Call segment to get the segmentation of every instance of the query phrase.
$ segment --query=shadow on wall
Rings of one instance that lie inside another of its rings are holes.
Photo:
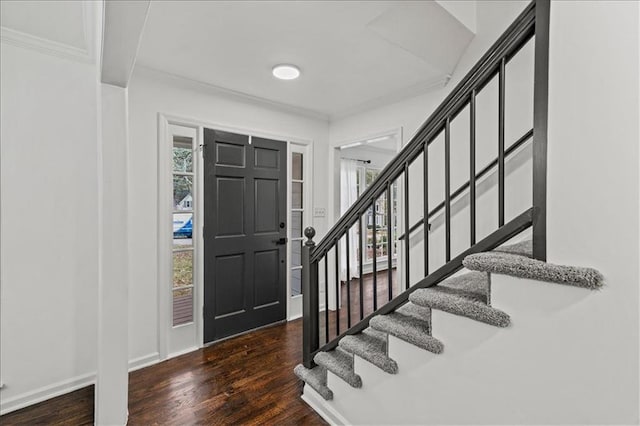
[[[530,206],[524,205],[531,196],[531,183],[515,178],[516,187],[511,187],[509,178],[517,172],[530,168],[532,159],[532,141],[531,139],[505,160],[505,168],[505,204],[509,203],[506,215],[506,220],[510,220],[509,213],[518,214],[517,205],[523,210]],[[497,228],[497,201],[498,173],[496,166],[491,172],[476,183],[477,223],[477,241]],[[452,229],[457,221],[465,220],[465,233],[458,232],[468,239],[469,231],[468,227],[470,203],[468,190],[451,202]],[[431,227],[430,236],[437,240],[439,235],[444,233],[445,223],[445,212],[443,208],[437,215],[430,220]],[[496,206],[492,206],[491,210],[495,209],[496,215],[489,215],[496,223],[482,226],[481,221],[486,215],[487,211],[481,207],[481,203],[492,202],[494,197]],[[423,236],[422,227],[418,227],[411,235],[410,242],[412,250],[422,246]],[[452,257],[469,247],[468,241],[464,244],[455,244],[456,250],[453,249],[454,243],[454,235],[452,235]],[[444,245],[430,244],[430,256],[435,248],[444,252]],[[528,188],[523,186],[528,184]]]

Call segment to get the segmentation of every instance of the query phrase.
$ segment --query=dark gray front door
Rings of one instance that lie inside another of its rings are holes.
[[[253,137],[250,145],[248,136],[208,129],[204,129],[204,175],[204,342],[210,342],[285,319],[286,307],[286,142]]]

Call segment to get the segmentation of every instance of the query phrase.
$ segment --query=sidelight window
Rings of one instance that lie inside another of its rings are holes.
[[[193,240],[194,218],[194,171],[193,164],[194,154],[193,139],[175,136],[173,142],[172,158],[173,166],[173,242],[172,265],[173,274],[172,285],[173,327],[193,322],[194,290],[194,247]]]
[[[303,195],[305,190],[304,185],[303,164],[304,154],[300,152],[291,152],[291,179],[290,183],[291,193],[291,287],[291,296],[296,296],[301,294],[301,276],[302,272],[301,255],[303,240],[304,218],[304,208]]]

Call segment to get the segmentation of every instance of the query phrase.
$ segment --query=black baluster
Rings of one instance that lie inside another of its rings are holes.
[[[392,211],[391,188],[391,182],[388,182],[386,188],[386,203],[387,235],[387,263],[388,271],[387,269],[388,279],[388,300],[390,301],[393,297],[393,288],[392,290],[393,283],[392,260]]]
[[[366,236],[363,234],[362,219],[362,215],[360,215],[358,219],[359,235],[359,259],[358,257],[359,265],[359,293],[360,315],[360,320],[364,319],[364,305],[363,282],[363,239]]]
[[[347,328],[351,328],[351,300],[350,283],[351,279],[350,274],[350,238],[351,228],[347,228],[345,236],[346,242],[346,281],[347,303]]]
[[[471,93],[470,104],[470,161],[469,165],[470,181],[469,187],[470,205],[470,245],[473,246],[476,242],[476,163],[476,92],[474,88]]]
[[[324,258],[324,266],[325,288],[325,333],[326,339],[325,343],[329,343],[329,304],[328,287],[329,289],[328,280],[328,266],[329,256],[327,251]]]
[[[448,116],[445,123],[445,235],[445,248],[446,262],[451,261],[451,207],[450,184],[450,119]]]
[[[406,288],[408,289],[410,285],[409,282],[410,277],[409,270],[409,258],[410,240],[409,207],[409,167],[408,162],[404,164],[404,223],[405,221],[404,234],[405,255],[404,259]]]
[[[425,277],[429,275],[429,200],[429,189],[428,166],[428,141],[425,141],[423,149],[423,196],[424,200],[423,207],[423,221],[424,229],[423,227],[424,235],[423,239],[424,255],[424,271]]]
[[[372,264],[373,276],[373,311],[377,310],[377,220],[376,203],[377,199],[373,199],[372,208],[373,226],[372,233],[373,257]]]
[[[338,245],[339,247],[339,239],[334,242],[335,246],[335,293],[336,315],[336,336],[340,335],[340,299],[341,295],[340,278],[340,271]]]
[[[505,158],[504,154],[505,150],[505,71],[505,58],[501,59],[499,71],[499,97],[498,138],[498,189],[499,193],[498,224],[499,227],[503,226],[505,221],[505,203],[504,199],[505,195]]]

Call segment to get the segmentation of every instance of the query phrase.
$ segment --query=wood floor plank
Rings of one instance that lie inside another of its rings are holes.
[[[198,424],[217,425],[325,425],[325,421],[300,399],[301,383],[293,373],[293,368],[302,360],[302,320],[297,320],[255,331],[131,373],[129,377],[129,425],[194,425]],[[0,417],[0,425],[93,425],[93,386],[91,386]]]

